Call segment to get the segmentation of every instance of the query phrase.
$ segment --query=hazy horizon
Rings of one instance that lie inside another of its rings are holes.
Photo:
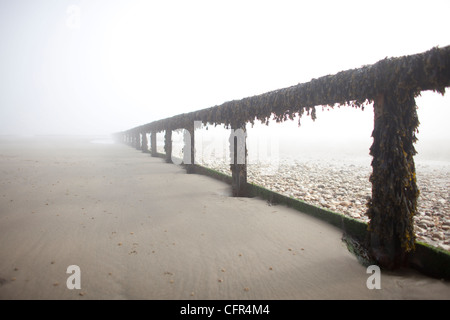
[[[449,46],[447,14],[450,10],[450,1],[379,1],[375,3],[356,1],[245,1],[214,2],[201,0],[161,2],[134,0],[130,1],[40,0],[19,0],[0,3],[0,38],[2,45],[0,56],[0,135],[107,135],[178,114],[215,106],[227,101],[239,99],[309,81],[314,78],[375,63],[381,59],[423,52],[437,46]],[[287,121],[282,127],[271,123],[270,130],[288,133],[292,140],[324,145],[329,148],[369,141],[373,125],[373,112],[369,106],[363,111],[345,107],[335,110],[322,112],[319,105],[317,119],[314,123],[305,115],[301,127]],[[446,120],[450,118],[450,97],[424,91],[416,100],[420,122],[417,149],[435,153],[450,154],[445,144],[450,138]],[[372,23],[372,17],[383,17],[383,23]]]

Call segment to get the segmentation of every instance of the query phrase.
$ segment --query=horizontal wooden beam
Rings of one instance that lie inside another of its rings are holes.
[[[396,88],[395,93],[400,96],[408,96],[412,93],[417,96],[421,91],[432,90],[444,93],[446,87],[450,86],[450,46],[442,48],[434,48],[423,53],[395,58],[386,58],[374,64],[321,77],[308,82],[250,97],[239,100],[228,101],[220,105],[155,121],[129,130],[141,132],[162,131],[168,129],[174,130],[191,126],[194,121],[201,121],[205,124],[223,124],[228,127],[241,123],[252,123],[256,120],[267,123],[273,115],[277,121],[284,121],[298,115],[306,113],[315,118],[315,106],[322,105],[334,106],[339,105],[347,105],[359,107],[366,103],[370,102],[381,93],[388,91],[392,92],[392,88]]]

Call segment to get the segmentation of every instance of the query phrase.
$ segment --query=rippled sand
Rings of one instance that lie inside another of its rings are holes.
[[[18,141],[0,141],[0,299],[318,299],[450,299],[449,283],[426,277],[410,270],[381,274],[381,290],[369,290],[366,285],[369,273],[347,249],[341,238],[341,231],[321,221],[283,206],[270,206],[263,200],[230,197],[230,186],[202,175],[189,175],[181,168],[123,145],[91,143],[84,139],[25,139]],[[81,273],[81,289],[68,289],[66,283],[68,279],[67,268],[72,265],[80,266]]]

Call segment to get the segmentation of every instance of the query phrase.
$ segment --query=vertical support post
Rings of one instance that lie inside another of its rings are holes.
[[[137,150],[141,150],[141,136],[140,132],[135,132],[134,136],[135,138],[135,143],[134,145]]]
[[[134,148],[136,147],[136,137],[134,132],[130,132],[130,146]]]
[[[245,123],[233,126],[232,126],[229,140],[230,146],[230,158],[231,162],[230,166],[232,173],[232,190],[233,196],[237,197],[241,197],[246,196],[247,192],[247,163],[246,128]]]
[[[156,157],[157,155],[157,142],[156,138],[157,132],[155,131],[151,131],[151,139],[150,143],[151,151],[151,155],[152,157]]]
[[[148,147],[147,133],[145,131],[143,132],[142,133],[142,144],[141,149],[143,153],[147,153],[149,152]]]
[[[195,130],[196,126],[195,121],[192,125],[187,128],[185,128],[184,137],[183,157],[183,161],[185,165],[186,171],[188,174],[195,173]]]
[[[172,155],[172,129],[168,128],[166,128],[165,133],[165,140],[164,149],[166,154],[166,158],[165,159],[167,163],[172,163],[171,157]]]
[[[372,185],[372,197],[368,204],[370,252],[382,267],[392,269],[404,265],[406,261],[408,252],[414,250],[415,239],[414,226],[414,216],[417,210],[417,202],[419,191],[416,182],[415,166],[413,157],[416,153],[414,145],[417,139],[415,134],[419,123],[417,115],[414,97],[413,93],[404,93],[400,96],[397,91],[380,94],[374,101],[375,120],[374,118],[373,143],[370,149],[370,153],[373,157],[372,164],[373,171],[370,177]]]

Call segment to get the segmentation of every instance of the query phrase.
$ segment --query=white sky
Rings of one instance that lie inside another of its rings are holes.
[[[69,0],[0,0],[0,134],[109,134],[180,113],[192,111],[308,81],[315,78],[372,63],[384,58],[419,53],[436,46],[450,45],[449,26],[450,1],[285,1],[211,0],[205,1]],[[351,135],[361,129],[364,136],[370,135],[373,122],[370,112],[341,109],[318,115],[313,134],[325,136],[335,129]],[[446,123],[450,117],[450,98],[426,93],[418,102],[422,137],[450,137]],[[305,128],[310,126],[305,118]]]

